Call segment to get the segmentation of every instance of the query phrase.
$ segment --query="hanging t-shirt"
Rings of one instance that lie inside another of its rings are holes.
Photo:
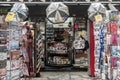
[[[112,42],[112,45],[116,46],[117,44],[118,46],[118,35],[116,34],[112,34],[112,38],[111,36],[112,40],[111,38]]]
[[[22,35],[25,35],[27,33],[27,29],[26,28],[22,28]]]
[[[115,22],[111,22],[110,26],[111,28],[111,33],[117,33],[117,23]]]

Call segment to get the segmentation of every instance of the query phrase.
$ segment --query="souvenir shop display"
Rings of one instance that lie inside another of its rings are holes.
[[[119,52],[119,43],[120,45],[119,40],[119,36],[120,38],[119,33],[119,29],[120,31],[119,27],[118,22],[120,19],[119,15],[120,17],[120,12],[118,11],[113,11],[109,12],[109,21],[106,26],[107,27],[106,30],[107,31],[109,32],[106,32],[106,36],[104,37],[108,37],[106,39],[111,43],[106,43],[105,49],[106,53],[106,56],[105,54],[107,61],[108,62],[109,62],[107,66],[108,66],[108,70],[107,68],[108,71],[106,71],[106,76],[108,74],[107,78],[110,79],[117,80],[118,79],[119,80],[119,71],[118,73],[119,68],[118,64],[120,59]],[[110,37],[107,36],[108,34],[109,36]],[[106,48],[110,47],[109,48],[109,49]],[[110,71],[111,74],[109,74]]]
[[[28,10],[27,6],[23,3],[17,2],[19,3],[15,3],[11,9],[9,13],[8,11],[7,17],[5,19],[6,22],[12,21],[16,21],[14,22],[24,20],[27,18],[28,14]]]
[[[18,70],[20,71],[20,63],[19,65],[20,61],[19,63],[20,51],[20,46],[19,45],[20,41],[19,37],[21,36],[17,37],[19,36],[15,36],[18,35],[21,35],[20,32],[15,35],[11,35],[15,32],[13,31],[19,31],[20,30],[20,28],[19,24],[15,24],[19,26],[16,26],[16,28],[13,28],[11,23],[10,25],[9,23],[9,27],[8,27],[10,31],[9,40],[9,48],[8,46],[9,50],[9,56],[10,54],[9,59],[7,62],[7,69],[8,67],[7,71],[8,69],[7,74],[7,78],[8,80],[12,79],[13,80],[21,78],[20,77],[20,72],[18,73],[15,71]],[[18,74],[11,74],[12,70],[13,71],[16,73]],[[18,64],[15,63],[18,62]]]
[[[36,72],[36,76],[39,77],[40,76],[40,72],[41,68],[44,68],[45,67],[44,62],[44,39],[42,33],[42,31],[40,31],[44,29],[43,28],[45,28],[45,24],[43,25],[44,24],[40,25],[37,25],[40,23],[36,24],[35,33],[35,38],[36,36],[35,43],[35,54],[36,52],[35,57],[36,57],[35,60],[36,68],[35,66]],[[44,22],[39,22],[42,23]],[[42,29],[41,29],[41,28],[42,28]]]
[[[21,8],[18,9],[22,9],[20,11],[20,13],[19,10],[17,10],[17,7],[15,10],[15,5],[18,4],[18,3],[14,4],[11,10],[12,11],[8,13],[5,19],[6,22],[8,22],[8,28],[5,30],[7,33],[4,32],[6,34],[2,35],[3,31],[2,33],[1,31],[1,37],[8,35],[8,36],[4,38],[8,40],[6,40],[7,42],[7,51],[6,49],[7,53],[7,55],[6,66],[7,64],[6,69],[6,80],[15,80],[20,79],[20,77],[24,75],[25,70],[29,70],[27,68],[23,71],[22,69],[24,68],[22,65],[24,62],[21,61],[25,59],[23,58],[21,58],[21,54],[23,53],[20,53],[24,51],[21,50],[21,40],[22,40],[21,36],[21,32],[20,19],[22,19],[24,15],[24,19],[26,15],[27,17],[27,9],[26,11],[25,6],[25,5],[21,3],[20,5],[20,2],[18,6],[21,7]],[[23,9],[22,7],[24,7]],[[18,11],[17,13],[16,11],[17,11]],[[5,72],[4,70],[3,72]],[[4,78],[3,80],[5,80]]]
[[[110,10],[115,11],[119,11],[115,8],[116,7],[112,5],[114,4],[108,4],[108,5],[110,9]]]
[[[33,64],[34,66],[33,62],[34,54],[33,56],[34,50],[33,51],[34,47],[33,45],[34,43],[34,30],[33,23],[28,21],[24,22],[21,22],[22,26],[21,24],[21,37],[20,41],[21,39],[20,44],[20,51],[21,55],[20,56],[20,60],[22,64],[21,63],[21,67],[23,75],[24,76],[33,76],[34,72],[34,68]]]
[[[7,40],[9,33],[9,31],[5,30],[0,30],[0,44],[7,44]]]
[[[84,68],[88,67],[87,63],[88,65],[88,53],[87,55],[88,51],[87,51],[89,47],[89,45],[87,35],[87,30],[86,19],[83,17],[80,18],[75,18],[74,29],[74,34],[75,38],[73,43],[74,51],[74,58],[75,64],[74,62],[74,67],[86,67]]]
[[[7,60],[9,56],[9,54],[8,49],[9,51],[8,45],[9,41],[10,31],[7,29],[6,28],[8,27],[6,23],[2,20],[4,20],[4,16],[5,15],[1,16],[0,30],[0,80],[7,80]]]
[[[27,44],[26,42],[27,46],[27,49],[26,47],[27,53],[26,57],[28,54],[28,58],[29,62],[27,64],[30,77],[31,76],[35,75],[34,74],[34,70],[33,61],[33,57],[34,59],[33,55],[34,49],[33,51],[34,47],[33,45],[34,43],[34,29],[32,24],[27,24],[29,25],[26,25],[27,32],[26,33],[26,40]]]
[[[59,25],[55,26],[54,24],[50,24],[49,22],[46,24],[45,31],[46,29],[45,34],[46,32],[45,36],[46,42],[44,43],[46,43],[45,47],[46,45],[45,56],[45,65],[48,66],[59,66],[57,67],[61,66],[60,67],[64,66],[68,66],[72,65],[73,57],[72,48],[72,44],[71,40],[73,36],[73,35],[70,34],[70,31],[72,27],[68,27],[68,25],[64,27],[65,26],[59,27]],[[64,24],[66,24],[65,22]]]
[[[9,55],[8,48],[8,41],[9,35],[10,33],[8,29],[0,27],[0,80],[7,80],[7,60]]]
[[[106,10],[105,6],[100,3],[92,3],[89,8],[88,10],[88,14],[89,20],[90,18],[93,22],[95,20],[95,16],[99,14],[103,17],[106,15]]]
[[[103,4],[99,3],[92,3],[89,8],[88,11],[88,15],[91,21],[93,21],[93,32],[90,33],[94,33],[93,34],[92,38],[95,38],[93,39],[94,41],[95,42],[90,44],[95,45],[93,46],[95,47],[90,49],[94,49],[94,54],[90,54],[93,55],[94,55],[94,59],[93,60],[95,61],[90,61],[90,63],[94,62],[94,66],[93,64],[94,69],[91,69],[92,71],[91,70],[92,76],[98,76],[96,77],[100,76],[98,77],[102,76],[100,75],[101,71],[100,68],[101,70],[101,66],[103,63],[102,59],[103,61],[102,55],[104,51],[104,34],[105,36],[104,31],[105,27],[104,26],[104,22],[106,15],[106,9]],[[92,67],[92,64],[91,65]]]
[[[119,62],[120,58],[119,53],[119,26],[118,22],[120,21],[120,12],[116,10],[114,9],[110,10],[112,11],[105,11],[106,14],[102,15],[100,16],[102,17],[97,17],[96,19],[92,19],[93,23],[94,31],[93,29],[94,33],[94,39],[95,47],[94,49],[95,61],[94,65],[95,69],[95,73],[94,71],[96,77],[98,77],[104,80],[119,80]],[[94,18],[100,14],[102,13],[98,13],[91,18]],[[116,11],[113,11],[111,10],[115,10]],[[104,16],[105,15],[107,16]]]

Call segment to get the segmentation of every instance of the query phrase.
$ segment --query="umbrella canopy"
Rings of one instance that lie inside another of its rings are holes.
[[[106,12],[106,8],[104,7],[105,6],[100,3],[92,3],[89,8],[88,10],[88,14],[89,18],[93,21],[95,20],[94,17],[99,14],[101,14],[103,18],[105,16]]]
[[[12,12],[14,12],[18,17],[19,15],[19,18],[23,19],[23,20],[27,18],[28,13],[28,9],[24,3],[15,3],[12,8],[11,11]]]
[[[47,7],[46,12],[47,17],[50,22],[55,23],[62,23],[66,21],[69,15],[69,12],[68,7],[61,2],[55,2],[53,3],[52,3]]]
[[[110,9],[110,10],[114,11],[118,11],[113,4],[108,4],[108,6]]]

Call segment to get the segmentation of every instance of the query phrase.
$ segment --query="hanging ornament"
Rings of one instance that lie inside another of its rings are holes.
[[[26,5],[23,3],[15,3],[12,8],[11,11],[12,12],[16,13],[19,17],[20,18],[24,19],[23,20],[27,18],[28,13],[28,9]]]
[[[5,21],[7,22],[14,21],[20,21],[22,19],[23,20],[27,18],[28,14],[28,10],[27,6],[23,3],[15,3],[10,11],[6,17]]]

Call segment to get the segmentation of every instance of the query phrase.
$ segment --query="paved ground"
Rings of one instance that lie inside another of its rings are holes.
[[[92,78],[88,76],[88,72],[41,72],[42,77],[41,78],[37,78],[25,79],[22,80],[101,80],[99,79]]]

